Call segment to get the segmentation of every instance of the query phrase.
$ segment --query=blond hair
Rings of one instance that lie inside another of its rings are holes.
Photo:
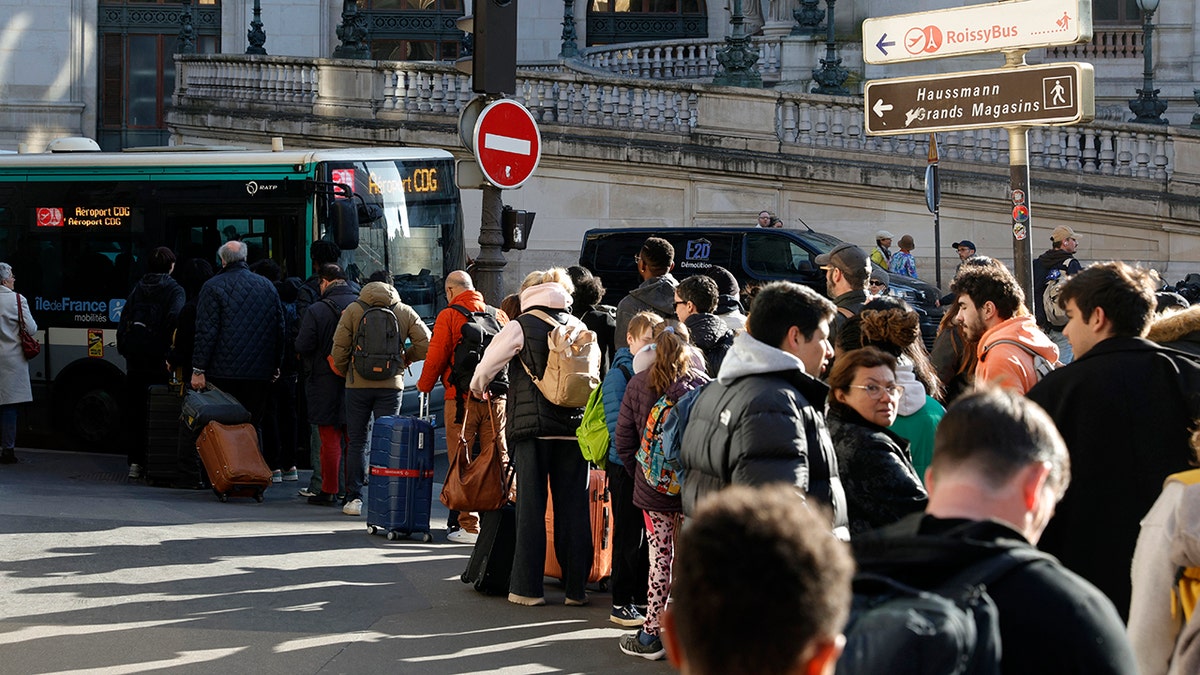
[[[566,291],[570,295],[574,295],[574,285],[569,274],[565,269],[559,267],[555,267],[542,271],[535,271],[528,274],[521,283],[521,292],[533,286],[546,283],[559,283]]]

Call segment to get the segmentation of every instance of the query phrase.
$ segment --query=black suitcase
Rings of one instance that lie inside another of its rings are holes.
[[[181,408],[181,420],[198,436],[200,431],[210,422],[233,425],[251,422],[251,414],[235,397],[210,385],[205,391],[187,390]]]
[[[490,595],[507,595],[515,552],[516,541],[516,507],[510,502],[497,511],[480,512],[480,532],[467,567],[461,576],[461,582],[473,585],[477,591]]]
[[[190,439],[195,435],[180,424],[180,416],[183,398],[178,385],[151,385],[148,390],[148,398],[146,418],[146,473],[148,482],[155,485],[184,488],[202,487],[202,480],[197,456]]]

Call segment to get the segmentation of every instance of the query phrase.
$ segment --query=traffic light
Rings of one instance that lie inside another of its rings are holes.
[[[475,0],[473,14],[457,19],[457,27],[465,33],[473,35],[472,55],[458,59],[456,66],[460,71],[472,76],[472,88],[474,92],[490,94],[514,94],[516,86],[516,76],[517,0]]]
[[[501,221],[503,236],[503,242],[501,250],[506,252],[512,249],[525,250],[530,232],[536,213],[523,210],[516,210],[509,206],[504,206]]]

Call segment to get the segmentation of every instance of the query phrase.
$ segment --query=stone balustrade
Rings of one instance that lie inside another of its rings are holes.
[[[546,72],[539,70],[520,71],[515,98],[528,107],[548,133],[588,136],[620,131],[675,136],[679,144],[703,128],[708,143],[723,136],[732,142],[745,135],[769,140],[773,151],[787,153],[791,147],[872,153],[881,162],[926,158],[928,134],[877,138],[865,135],[862,99],[769,90],[745,90],[693,83],[646,80],[572,72]],[[362,61],[232,55],[176,56],[179,67],[174,102],[181,109],[232,107],[251,111],[271,109],[317,117],[355,117],[388,121],[452,119],[473,96],[469,78],[447,64]],[[1161,182],[1173,176],[1175,133],[1171,128],[1106,121],[1068,127],[1029,130],[1030,168],[1077,174],[1139,178]],[[938,140],[941,160],[981,165],[1007,166],[1008,134],[1003,128],[940,133]],[[741,106],[774,105],[774,129],[738,129],[726,123],[707,128],[704,113],[723,120],[738,119]],[[645,73],[668,62],[650,56],[623,74]],[[646,47],[644,55],[656,49],[684,48],[670,44]]]
[[[710,81],[721,69],[717,57],[718,52],[726,46],[724,39],[692,40],[646,42],[589,47],[580,57],[588,67],[618,75],[662,81],[701,80]],[[782,38],[753,37],[753,44],[759,54],[758,69],[765,82],[779,81],[781,64]]]

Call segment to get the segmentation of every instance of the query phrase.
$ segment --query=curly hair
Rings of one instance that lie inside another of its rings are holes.
[[[858,316],[862,347],[875,346],[896,357],[902,357],[912,364],[915,377],[923,385],[929,395],[940,401],[944,396],[944,387],[930,361],[921,338],[920,317],[905,301],[894,297],[881,297],[866,304]]]

